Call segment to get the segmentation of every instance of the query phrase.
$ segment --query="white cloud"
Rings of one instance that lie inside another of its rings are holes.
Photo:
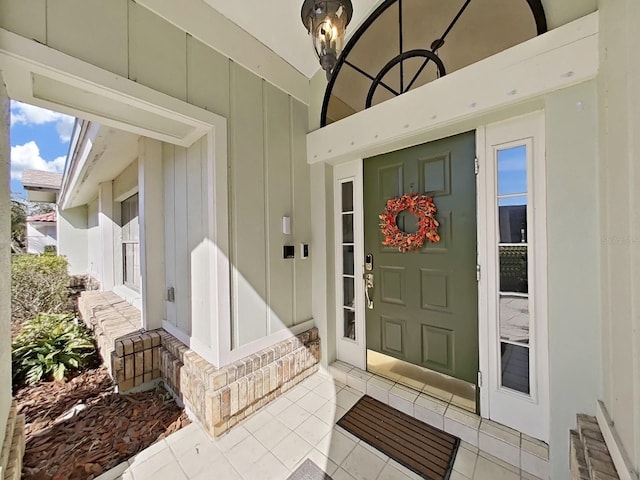
[[[69,142],[74,124],[75,118],[67,115],[31,105],[22,103],[17,101],[11,101],[11,125],[17,124],[32,125],[41,125],[49,123],[55,123],[56,129],[62,142]]]
[[[33,140],[23,145],[11,146],[11,179],[21,180],[22,176],[22,172],[26,169],[30,169],[43,170],[53,172],[62,173],[66,161],[66,157],[62,156],[50,161],[43,159],[40,155],[40,150],[38,146]]]

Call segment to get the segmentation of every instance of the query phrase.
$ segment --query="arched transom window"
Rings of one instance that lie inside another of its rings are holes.
[[[325,94],[321,122],[322,126],[336,121],[423,85],[546,32],[547,28],[544,11],[540,0],[386,0],[372,14],[350,39],[334,70]]]

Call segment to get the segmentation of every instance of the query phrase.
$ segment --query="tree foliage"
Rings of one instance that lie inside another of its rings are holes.
[[[15,199],[11,199],[11,247],[13,253],[19,253],[24,251],[26,246],[26,228],[27,206],[25,202]]]
[[[14,255],[12,261],[12,282],[11,289],[12,317],[14,321],[23,322],[34,318],[41,313],[65,313],[69,311],[69,290],[70,278],[67,272],[68,262],[64,257],[49,255]]]

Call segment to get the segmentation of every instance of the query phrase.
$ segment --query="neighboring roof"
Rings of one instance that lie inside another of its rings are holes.
[[[23,170],[22,182],[25,189],[44,189],[59,190],[62,182],[62,175],[63,174],[38,170]]]
[[[55,211],[45,213],[26,217],[28,218],[25,220],[28,222],[42,222],[53,223],[57,222],[57,215]]]

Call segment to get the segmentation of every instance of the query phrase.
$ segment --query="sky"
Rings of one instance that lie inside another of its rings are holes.
[[[64,166],[75,119],[73,117],[16,101],[11,101],[11,124],[10,131],[11,153],[11,187],[12,197],[24,198],[25,196],[21,181],[22,173],[25,169],[34,169],[62,173]]]

